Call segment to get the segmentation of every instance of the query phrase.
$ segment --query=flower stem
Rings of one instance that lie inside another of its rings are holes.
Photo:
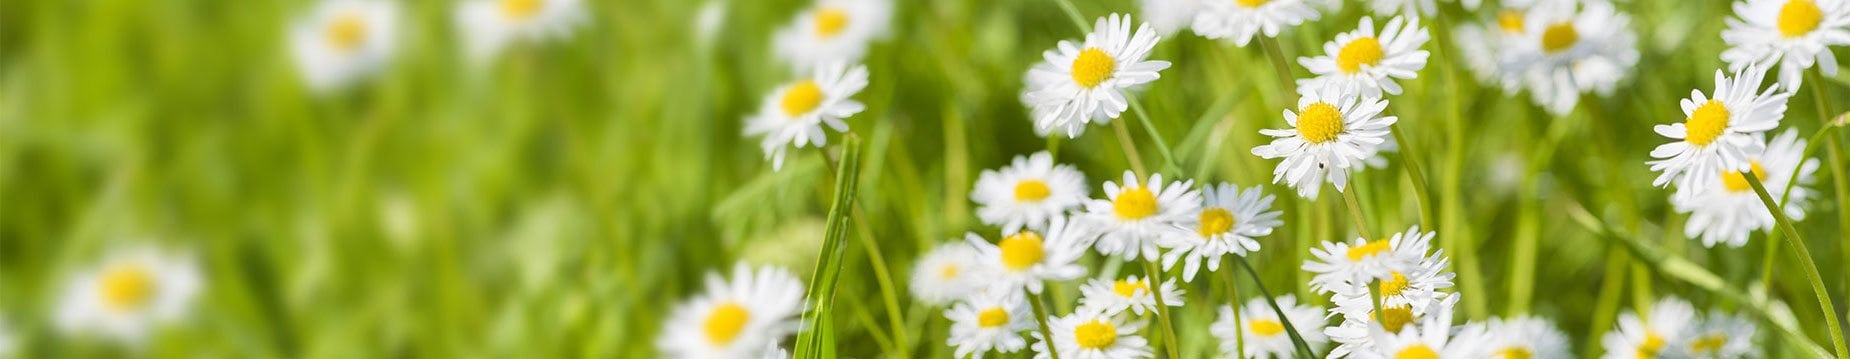
[[[1295,91],[1295,86],[1290,66],[1280,46],[1275,38],[1263,36],[1259,36],[1260,43],[1273,66],[1278,79],[1282,96],[1288,100]]]
[[[1145,272],[1145,279],[1156,303],[1156,307],[1154,311],[1158,318],[1158,322],[1164,339],[1164,347],[1170,358],[1180,358],[1177,354],[1178,347],[1176,337],[1162,290],[1162,273],[1154,260],[1142,259]]]
[[[1053,359],[1060,359],[1059,353],[1053,342],[1051,327],[1048,323],[1048,315],[1043,303],[1045,293],[1038,295],[1029,295],[1027,298],[1031,305],[1032,310],[1038,324],[1047,351]]]
[[[1318,357],[1309,347],[1307,343],[1301,336],[1286,314],[1278,304],[1275,299],[1266,288],[1257,273],[1243,257],[1233,256],[1234,261],[1252,277],[1260,293],[1267,303],[1273,310],[1295,346],[1304,358],[1313,358]]]
[[[1846,347],[1845,339],[1835,310],[1819,272],[1805,245],[1803,238],[1786,215],[1781,206],[1775,202],[1757,176],[1742,176],[1749,183],[1776,221],[1781,231],[1785,232],[1786,239],[1810,282],[1813,291],[1818,299],[1830,333],[1830,338],[1839,358],[1850,358],[1850,348]]]
[[[1233,316],[1233,325],[1235,330],[1236,356],[1245,356],[1244,336],[1245,322],[1242,317],[1242,311],[1241,306],[1243,303],[1238,293],[1237,282],[1237,272],[1232,268],[1233,264],[1230,263],[1226,276],[1220,277],[1224,280],[1228,290],[1231,312]],[[1230,256],[1229,262],[1233,261]]]
[[[1419,161],[1420,156],[1416,154],[1417,148],[1408,140],[1398,123],[1390,125],[1390,132],[1401,148],[1401,156],[1404,162],[1404,168],[1414,185],[1419,206],[1420,225],[1424,228],[1436,228],[1433,224],[1433,208],[1427,181]]]
[[[1338,190],[1342,194],[1347,208],[1360,236],[1367,240],[1376,240],[1370,233],[1356,194],[1356,190],[1352,176],[1348,190]]]
[[[1136,98],[1127,96],[1126,100],[1129,104],[1130,109],[1139,117],[1140,123],[1156,147],[1159,155],[1161,155],[1166,162],[1165,170],[1174,173],[1180,172],[1180,168],[1167,142],[1154,126],[1152,119],[1140,103]]]
[[[1056,0],[1056,2],[1073,23],[1084,32],[1091,32],[1091,27],[1089,23],[1085,21],[1084,17],[1072,2],[1072,0]]]
[[[1125,124],[1123,118],[1113,122],[1112,127],[1113,127],[1124,154],[1129,162],[1133,170],[1138,177],[1147,179],[1149,173],[1143,163],[1141,157]]]
[[[1825,136],[1826,158],[1832,179],[1838,215],[1837,223],[1845,248],[1850,248],[1850,178],[1847,178],[1838,135]],[[1820,120],[1826,128],[1819,130],[1821,134],[1832,127],[1832,117],[1828,102],[1828,83],[1817,68],[1806,71],[1817,112]],[[1845,250],[1846,257],[1850,257],[1850,250]]]

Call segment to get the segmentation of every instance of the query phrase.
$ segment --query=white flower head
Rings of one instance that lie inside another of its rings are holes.
[[[392,1],[331,0],[322,3],[305,16],[295,21],[289,29],[290,51],[301,76],[311,89],[323,92],[340,89],[375,74],[387,66],[394,53],[397,34],[398,6]]]
[[[872,42],[886,35],[893,12],[893,4],[888,0],[817,0],[813,6],[798,14],[792,22],[772,35],[777,56],[789,64],[794,71],[803,72],[825,64],[847,62],[860,62]]]
[[[761,146],[766,158],[772,161],[774,169],[781,169],[787,150],[792,147],[799,148],[810,146],[823,147],[827,142],[827,137],[821,126],[825,125],[837,131],[849,131],[845,118],[865,110],[866,105],[850,98],[868,85],[868,71],[865,66],[838,64],[821,65],[810,76],[779,87],[764,99],[759,112],[747,120],[745,134],[749,136],[764,136]]]
[[[1004,236],[1001,240],[993,244],[975,233],[966,234],[966,241],[978,250],[978,262],[985,271],[980,273],[989,285],[985,290],[1001,293],[1025,290],[1035,295],[1042,291],[1044,281],[1062,281],[1076,279],[1085,275],[1087,268],[1074,262],[1084,255],[1093,233],[1081,226],[1069,226],[1066,219],[1056,217],[1045,231],[1025,230]]]
[[[948,343],[956,348],[954,356],[960,358],[975,354],[979,355],[992,350],[1004,353],[1014,353],[1026,347],[1027,342],[1020,332],[1032,330],[1036,327],[1036,321],[1022,295],[1018,292],[989,291],[971,296],[968,300],[958,303],[944,314],[952,321]]]
[[[1147,340],[1137,335],[1143,325],[1142,321],[1128,322],[1116,316],[1082,308],[1072,314],[1051,319],[1049,325],[1052,332],[1052,349],[1058,351],[1060,358],[1109,359],[1138,358],[1152,358],[1154,354]],[[1037,359],[1051,358],[1049,341],[1037,331],[1031,333],[1037,341],[1031,346]]]
[[[1158,72],[1171,66],[1167,61],[1145,60],[1160,38],[1147,23],[1138,23],[1138,29],[1132,33],[1133,22],[1129,16],[1112,14],[1097,21],[1092,32],[1079,44],[1062,40],[1056,48],[1043,53],[1044,61],[1031,68],[1027,74],[1027,88],[1022,98],[1030,108],[1037,133],[1047,134],[1059,129],[1068,137],[1078,137],[1090,122],[1107,123],[1128,108],[1129,102],[1124,91],[1159,79]]]
[[[1428,254],[1435,232],[1420,232],[1417,225],[1404,232],[1393,234],[1390,238],[1369,241],[1363,238],[1356,238],[1351,243],[1335,242],[1325,242],[1321,248],[1312,248],[1311,253],[1315,258],[1306,260],[1301,269],[1315,273],[1309,287],[1319,293],[1333,293],[1359,287],[1365,291],[1368,284],[1376,280],[1394,280],[1394,273],[1407,273],[1425,269],[1436,264],[1422,262],[1436,262],[1437,267],[1444,268],[1443,260],[1429,260]],[[1433,258],[1441,257],[1434,253]]]
[[[1081,205],[1089,195],[1083,174],[1071,165],[1056,164],[1049,153],[1043,151],[1027,156],[1016,156],[1010,165],[996,170],[986,170],[981,173],[970,198],[981,206],[976,213],[984,223],[1000,226],[1004,233],[1012,233],[1025,228],[1039,230],[1044,229],[1050,221]]]
[[[1686,339],[1665,349],[1667,353],[1672,353],[1671,357],[1690,358],[1744,358],[1757,356],[1758,349],[1755,345],[1756,326],[1752,320],[1741,316],[1728,314],[1718,311],[1711,311],[1706,319],[1694,328]]]
[[[1163,257],[1163,269],[1171,268],[1180,261],[1183,265],[1182,279],[1191,281],[1204,263],[1210,271],[1216,271],[1222,258],[1229,254],[1244,256],[1261,248],[1256,238],[1268,235],[1283,222],[1278,219],[1283,212],[1270,210],[1275,197],[1264,193],[1260,185],[1243,190],[1229,183],[1203,188],[1204,203],[1197,219],[1183,226],[1194,230],[1172,231],[1157,244],[1170,249]]]
[[[1629,76],[1640,55],[1636,48],[1637,37],[1629,28],[1630,16],[1617,13],[1612,4],[1602,1],[1588,1],[1578,9],[1570,2],[1556,6],[1537,6],[1529,9],[1523,22],[1523,38],[1512,41],[1513,45],[1501,59],[1507,92],[1516,92],[1518,86],[1526,87],[1534,101],[1553,115],[1562,116],[1571,111],[1584,93],[1611,94],[1616,88],[1618,82]]]
[[[1402,350],[1409,349],[1411,344],[1420,343],[1435,332],[1411,332],[1415,328],[1438,328],[1442,326],[1448,327],[1459,296],[1449,295],[1424,305],[1430,309],[1424,314],[1415,314],[1411,306],[1390,306],[1378,311],[1373,309],[1373,303],[1356,304],[1339,302],[1337,307],[1331,309],[1333,314],[1342,316],[1342,322],[1336,326],[1327,327],[1324,332],[1331,340],[1340,344],[1329,353],[1329,357],[1379,357],[1382,351],[1387,351],[1390,357]],[[1441,351],[1442,345],[1427,348]]]
[[[1159,255],[1158,242],[1175,232],[1187,231],[1180,226],[1198,214],[1201,203],[1200,193],[1193,189],[1192,181],[1171,182],[1165,186],[1161,174],[1152,174],[1147,182],[1139,183],[1132,171],[1125,171],[1121,182],[1108,181],[1103,185],[1107,198],[1089,200],[1085,206],[1085,212],[1078,217],[1101,234],[1094,247],[1102,254],[1118,256],[1126,260],[1138,258],[1149,261],[1156,261]]]
[[[1210,327],[1211,333],[1218,339],[1220,352],[1225,357],[1254,358],[1258,357],[1291,358],[1295,356],[1295,346],[1284,324],[1263,297],[1250,299],[1241,309],[1240,328],[1236,326],[1231,306],[1221,306],[1219,317]],[[1322,308],[1299,303],[1293,295],[1287,294],[1275,299],[1280,309],[1285,313],[1286,319],[1314,351],[1321,351],[1329,340],[1323,333],[1325,319]],[[1244,336],[1244,355],[1236,355],[1241,339],[1235,336]]]
[[[764,356],[767,347],[773,348],[783,337],[798,331],[800,324],[798,317],[804,309],[804,285],[796,276],[781,268],[766,267],[755,270],[741,262],[733,268],[730,281],[714,273],[708,273],[705,279],[705,292],[676,306],[670,314],[657,343],[658,348],[669,358],[743,358]]]
[[[484,63],[509,45],[520,42],[537,42],[567,37],[577,26],[589,17],[581,0],[467,0],[458,5],[455,16],[459,32],[464,41],[465,54],[474,62]]]
[[[1466,64],[1479,82],[1487,86],[1495,85],[1505,89],[1517,89],[1521,87],[1518,76],[1509,75],[1518,71],[1505,67],[1515,65],[1503,59],[1516,51],[1519,42],[1531,41],[1526,35],[1525,21],[1531,4],[1516,4],[1506,1],[1501,4],[1502,8],[1494,12],[1495,16],[1487,24],[1471,23],[1458,24],[1453,30],[1454,42],[1464,55]],[[1548,6],[1565,6],[1572,5],[1572,1],[1547,1]]]
[[[1192,28],[1195,33],[1206,38],[1228,40],[1239,46],[1247,46],[1256,34],[1270,38],[1278,36],[1282,29],[1298,25],[1308,20],[1315,20],[1319,18],[1319,13],[1303,0],[1219,0],[1206,2],[1193,17]]]
[[[1736,16],[1726,20],[1728,28],[1722,32],[1722,38],[1730,47],[1721,53],[1721,58],[1729,64],[1731,70],[1738,71],[1750,66],[1768,67],[1776,64],[1779,68],[1779,84],[1794,91],[1802,82],[1802,71],[1817,65],[1825,76],[1834,76],[1837,71],[1837,60],[1828,47],[1850,44],[1850,4],[1842,0],[1749,0],[1733,3]]]
[[[145,247],[119,250],[108,254],[98,267],[80,271],[69,279],[60,297],[54,323],[62,332],[86,335],[98,335],[134,346],[144,343],[150,333],[163,325],[175,323],[187,317],[205,283],[196,259],[192,255]]]
[[[915,264],[910,281],[911,294],[921,302],[938,305],[965,298],[983,289],[983,267],[978,261],[978,251],[965,241],[954,241],[938,245]]]
[[[1628,359],[1644,357],[1654,357],[1665,354],[1671,344],[1686,341],[1697,318],[1693,308],[1689,303],[1675,298],[1662,298],[1650,307],[1650,316],[1643,318],[1628,310],[1620,315],[1617,330],[1607,332],[1601,340],[1605,350],[1604,359]]]
[[[1389,103],[1385,100],[1361,96],[1332,84],[1327,84],[1300,96],[1297,111],[1285,110],[1283,114],[1291,129],[1262,129],[1260,133],[1277,138],[1270,143],[1253,148],[1252,153],[1265,159],[1284,158],[1274,170],[1274,183],[1285,183],[1296,189],[1299,195],[1315,200],[1324,181],[1334,184],[1338,191],[1343,191],[1350,170],[1359,170],[1389,134],[1389,126],[1398,120],[1395,116],[1379,116]]]
[[[1392,307],[1408,306],[1417,315],[1424,315],[1430,308],[1430,304],[1445,298],[1446,294],[1438,290],[1453,287],[1455,274],[1445,270],[1449,262],[1441,255],[1434,254],[1410,265],[1390,265],[1389,274],[1384,278],[1376,278],[1372,282],[1364,281],[1336,282],[1329,285],[1335,293],[1332,301],[1338,304],[1338,308],[1372,308],[1374,297],[1377,293],[1383,306]]]
[[[1155,298],[1158,289],[1165,300],[1164,304],[1174,307],[1182,307],[1184,291],[1178,288],[1173,277],[1158,286],[1153,286],[1149,278],[1134,275],[1121,279],[1096,278],[1081,287],[1082,296],[1081,301],[1082,306],[1096,310],[1108,315],[1115,315],[1128,310],[1142,316],[1146,311],[1155,312],[1157,304]]]
[[[1521,316],[1513,318],[1494,318],[1483,327],[1485,335],[1482,348],[1490,359],[1566,359],[1572,357],[1566,335],[1545,319],[1533,316]]]
[[[1335,39],[1324,44],[1324,55],[1316,57],[1300,57],[1299,63],[1318,76],[1300,81],[1298,87],[1301,94],[1308,96],[1327,85],[1339,86],[1344,93],[1356,94],[1365,98],[1380,98],[1383,93],[1399,95],[1403,90],[1395,79],[1413,79],[1426,64],[1429,53],[1419,48],[1431,38],[1427,30],[1419,26],[1418,18],[1394,17],[1378,33],[1371,18],[1363,17],[1355,30],[1339,34]]]
[[[1752,167],[1747,155],[1765,150],[1759,134],[1776,128],[1782,120],[1790,92],[1778,91],[1777,85],[1760,91],[1764,71],[1760,68],[1751,67],[1729,79],[1720,69],[1715,74],[1716,88],[1711,97],[1693,89],[1690,97],[1679,102],[1686,117],[1685,122],[1654,126],[1654,132],[1676,141],[1657,146],[1650,154],[1655,160],[1647,162],[1651,170],[1661,172],[1652,184],[1660,187],[1675,182],[1679,189],[1678,196],[1688,197],[1720,188],[1721,177],[1717,175],[1726,171],[1749,171]]]
[[[1806,202],[1815,194],[1807,187],[1819,166],[1818,160],[1803,158],[1806,141],[1799,138],[1796,130],[1789,129],[1770,141],[1760,152],[1747,154],[1750,171],[1723,171],[1718,173],[1720,189],[1700,190],[1679,188],[1678,192],[1691,191],[1697,194],[1672,196],[1672,203],[1679,212],[1690,213],[1683,232],[1690,237],[1700,237],[1705,246],[1714,247],[1720,243],[1736,248],[1745,245],[1752,231],[1773,229],[1776,222],[1746,181],[1746,173],[1752,173],[1776,199],[1785,198],[1782,206],[1788,217],[1797,220],[1804,219]],[[1788,182],[1795,185],[1785,197]]]
[[[1451,310],[1443,310],[1424,317],[1414,325],[1407,325],[1397,331],[1390,331],[1380,323],[1373,323],[1370,328],[1371,334],[1374,338],[1374,351],[1356,351],[1353,356],[1361,359],[1416,358],[1482,358],[1488,355],[1481,346],[1484,334],[1480,328],[1468,327],[1455,333],[1451,324],[1452,314]]]

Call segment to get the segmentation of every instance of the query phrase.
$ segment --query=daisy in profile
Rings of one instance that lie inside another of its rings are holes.
[[[1108,315],[1115,315],[1129,310],[1141,316],[1147,311],[1156,312],[1155,290],[1160,290],[1166,305],[1173,307],[1183,306],[1183,296],[1185,292],[1178,288],[1173,278],[1166,281],[1159,287],[1153,287],[1149,279],[1133,275],[1126,278],[1114,280],[1099,278],[1094,279],[1080,288],[1083,295],[1081,302],[1082,306],[1094,309]]]
[[[1454,333],[1451,323],[1453,314],[1448,310],[1434,313],[1419,320],[1416,325],[1409,325],[1396,332],[1390,332],[1383,325],[1377,324],[1371,326],[1371,332],[1375,343],[1373,351],[1362,351],[1356,352],[1351,356],[1363,359],[1410,358],[1482,358],[1488,355],[1481,346],[1484,333],[1480,330],[1461,330]]]
[[[1405,344],[1411,343],[1423,338],[1418,334],[1409,333],[1411,329],[1422,326],[1433,327],[1428,321],[1449,323],[1458,298],[1454,295],[1426,304],[1429,310],[1425,315],[1415,314],[1411,305],[1388,306],[1380,310],[1375,310],[1372,303],[1365,303],[1357,306],[1352,303],[1338,303],[1337,307],[1331,308],[1332,316],[1339,316],[1343,319],[1339,325],[1327,327],[1324,332],[1330,339],[1339,345],[1330,352],[1328,357],[1363,357],[1378,356],[1380,350],[1405,349],[1389,347],[1396,341]],[[1399,338],[1403,334],[1414,334],[1407,338]],[[1399,352],[1395,350],[1390,355]]]
[[[1522,38],[1510,42],[1511,46],[1501,58],[1507,91],[1513,93],[1525,86],[1534,101],[1555,116],[1563,116],[1571,111],[1585,92],[1607,95],[1614,91],[1618,82],[1628,76],[1640,56],[1636,48],[1636,35],[1628,29],[1630,18],[1615,11],[1612,4],[1602,1],[1588,1],[1579,9],[1572,5],[1531,7],[1522,22],[1524,28]]]
[[[1782,206],[1789,218],[1800,220],[1804,218],[1806,201],[1815,194],[1807,187],[1819,166],[1818,160],[1802,158],[1807,142],[1799,138],[1796,130],[1789,129],[1767,143],[1763,151],[1747,155],[1750,171],[1723,171],[1718,173],[1720,189],[1704,191],[1680,188],[1678,192],[1693,191],[1699,194],[1672,196],[1672,203],[1679,212],[1690,213],[1685,226],[1685,234],[1690,237],[1700,237],[1705,246],[1712,247],[1722,243],[1737,248],[1744,245],[1753,231],[1774,229],[1775,221],[1746,181],[1746,173],[1752,173],[1777,200],[1781,193],[1787,193],[1787,183],[1794,183]],[[1796,174],[1798,182],[1791,182]]]
[[[1302,0],[1232,0],[1230,1],[1207,1],[1197,14],[1193,15],[1192,29],[1195,33],[1206,38],[1228,40],[1239,46],[1246,46],[1256,34],[1261,34],[1266,37],[1276,37],[1283,28],[1299,25],[1307,20],[1316,20],[1320,15]]]
[[[798,317],[804,309],[804,284],[788,271],[774,267],[755,269],[742,263],[734,267],[729,282],[715,273],[706,274],[705,292],[676,306],[668,318],[656,345],[669,358],[742,358],[764,356],[767,346],[773,346],[785,336],[797,332],[800,325]]]
[[[1049,324],[1053,337],[1051,346],[1061,358],[1093,358],[1097,359],[1150,358],[1155,355],[1147,340],[1137,335],[1143,324],[1139,322],[1126,322],[1118,317],[1083,308],[1071,314],[1051,319]],[[1031,346],[1037,359],[1051,358],[1049,341],[1038,332],[1031,332],[1037,341]]]
[[[1133,21],[1126,15],[1112,14],[1096,21],[1093,32],[1087,35],[1083,43],[1061,41],[1056,48],[1042,53],[1045,61],[1034,66],[1027,73],[1027,88],[1022,99],[1030,106],[1038,133],[1064,132],[1067,137],[1077,137],[1089,122],[1107,123],[1121,114],[1130,105],[1124,91],[1159,79],[1158,71],[1169,68],[1170,62],[1145,59],[1160,38],[1148,24],[1139,23],[1137,31],[1132,32]]]
[[[1393,116],[1379,116],[1388,104],[1386,100],[1361,96],[1333,84],[1326,84],[1301,95],[1296,112],[1287,109],[1283,114],[1291,129],[1262,129],[1260,133],[1277,138],[1270,143],[1253,148],[1252,153],[1265,159],[1284,158],[1274,171],[1274,183],[1284,183],[1296,188],[1299,195],[1315,200],[1325,180],[1334,185],[1338,191],[1343,191],[1350,170],[1360,168],[1389,134],[1388,127],[1398,119]]]
[[[1045,231],[1025,230],[1008,235],[993,244],[975,233],[966,234],[966,239],[978,252],[977,261],[986,270],[980,274],[988,286],[986,290],[993,292],[1015,292],[1025,290],[1029,293],[1038,294],[1042,291],[1044,281],[1062,281],[1076,279],[1085,275],[1087,268],[1074,262],[1084,255],[1091,234],[1083,228],[1068,225],[1065,219],[1057,217]]]
[[[1796,90],[1801,85],[1801,72],[1818,64],[1824,76],[1835,76],[1837,69],[1836,59],[1828,47],[1850,44],[1850,4],[1842,0],[1751,0],[1732,4],[1736,17],[1727,19],[1727,29],[1722,32],[1722,38],[1730,47],[1722,52],[1721,58],[1730,65],[1730,69],[1737,72],[1749,66],[1765,66],[1777,64],[1779,68],[1779,84],[1791,90]]]
[[[1335,295],[1332,301],[1344,307],[1372,307],[1373,297],[1377,293],[1383,306],[1409,306],[1417,314],[1425,314],[1429,308],[1428,304],[1442,299],[1447,295],[1438,290],[1452,287],[1455,274],[1445,270],[1448,263],[1443,256],[1433,255],[1408,266],[1391,266],[1386,277],[1376,279],[1372,282],[1355,281],[1331,283],[1330,288],[1334,288]]]
[[[1240,322],[1236,328],[1231,306],[1221,305],[1218,319],[1210,327],[1211,333],[1218,339],[1220,352],[1223,357],[1255,358],[1290,358],[1295,356],[1295,347],[1283,323],[1263,298],[1252,298],[1241,309]],[[1320,352],[1329,340],[1322,334],[1325,321],[1322,308],[1298,303],[1293,295],[1287,294],[1276,299],[1279,308],[1283,310],[1288,320],[1312,349]],[[1244,336],[1244,351],[1236,355],[1240,342],[1236,335]]]
[[[1654,126],[1654,131],[1675,141],[1658,146],[1650,154],[1655,160],[1647,162],[1652,171],[1661,172],[1652,184],[1661,187],[1676,181],[1679,196],[1686,197],[1701,194],[1720,187],[1721,175],[1725,171],[1751,171],[1748,154],[1764,151],[1764,145],[1757,136],[1778,126],[1786,110],[1786,101],[1792,93],[1779,91],[1777,85],[1760,91],[1764,69],[1751,67],[1729,79],[1720,69],[1715,74],[1716,89],[1710,97],[1696,90],[1679,103],[1687,117],[1685,122]]]
[[[1482,348],[1490,359],[1565,359],[1571,358],[1567,336],[1545,319],[1533,316],[1521,316],[1514,318],[1494,318],[1483,327],[1485,335]]]
[[[919,301],[930,304],[939,305],[968,297],[983,288],[982,268],[977,261],[977,250],[968,243],[961,240],[938,245],[915,264],[910,281],[911,294]]]
[[[518,42],[535,42],[566,37],[577,26],[588,17],[581,0],[466,0],[457,6],[456,16],[459,33],[463,36],[465,52],[473,61],[482,62],[490,59],[508,45]]]
[[[1424,266],[1419,263],[1429,260],[1427,256],[1435,232],[1420,232],[1416,224],[1405,232],[1393,234],[1390,238],[1370,241],[1363,238],[1357,238],[1348,243],[1338,242],[1325,242],[1321,248],[1312,248],[1311,253],[1315,258],[1306,260],[1301,269],[1314,273],[1310,283],[1310,288],[1319,293],[1333,293],[1350,288],[1360,287],[1366,291],[1366,285],[1375,280],[1392,280],[1394,273],[1411,271]],[[1440,259],[1438,267],[1443,268],[1443,261]]]
[[[872,41],[886,35],[894,7],[889,0],[817,0],[811,7],[798,14],[790,24],[777,31],[773,36],[775,53],[797,72],[807,71],[829,63],[850,62],[860,62]]]
[[[1070,165],[1056,164],[1048,152],[1043,151],[1027,156],[1016,156],[1009,166],[996,170],[986,170],[981,173],[970,198],[981,206],[976,213],[983,223],[1000,226],[1004,233],[1012,233],[1025,228],[1039,230],[1044,229],[1052,218],[1062,216],[1069,210],[1077,208],[1087,199],[1088,193],[1083,174]]]
[[[389,63],[395,49],[397,10],[396,3],[384,1],[330,0],[320,4],[306,16],[295,21],[289,31],[291,54],[302,77],[311,89],[324,92],[339,89],[377,73]]]
[[[1268,235],[1283,222],[1278,219],[1283,212],[1270,210],[1275,198],[1264,193],[1260,185],[1243,190],[1229,183],[1203,188],[1204,201],[1196,221],[1186,227],[1192,227],[1193,231],[1172,231],[1157,244],[1170,250],[1163,257],[1162,268],[1169,269],[1179,262],[1183,263],[1183,273],[1181,278],[1190,282],[1204,263],[1210,272],[1217,270],[1223,256],[1230,254],[1242,256],[1260,250],[1260,243],[1254,238]]]
[[[1617,330],[1607,332],[1601,340],[1605,350],[1604,359],[1624,359],[1657,357],[1672,353],[1667,351],[1672,343],[1680,343],[1688,339],[1697,317],[1692,306],[1688,303],[1679,299],[1666,297],[1651,306],[1649,316],[1643,318],[1628,310],[1620,315]]]
[[[1157,260],[1159,252],[1158,243],[1162,238],[1184,230],[1181,225],[1198,214],[1201,203],[1200,193],[1192,189],[1192,181],[1171,182],[1165,187],[1161,174],[1152,174],[1147,182],[1139,183],[1132,171],[1125,171],[1121,182],[1106,181],[1104,188],[1107,198],[1090,200],[1085,205],[1086,212],[1077,216],[1091,227],[1101,232],[1095,246],[1100,253],[1110,256],[1115,255],[1127,260],[1138,258],[1149,261]]]
[[[986,292],[971,297],[946,312],[946,317],[952,321],[948,343],[956,348],[954,357],[963,358],[988,352],[992,350],[1003,353],[1015,353],[1026,347],[1027,343],[1020,333],[1034,329],[1037,324],[1029,309],[1028,304],[1018,292]]]
[[[143,344],[154,329],[185,319],[205,282],[196,260],[190,255],[149,248],[132,248],[110,253],[98,267],[83,270],[68,279],[58,302],[54,323],[62,332],[83,335],[98,335],[131,345]]]
[[[1306,96],[1328,84],[1340,87],[1343,92],[1370,98],[1381,97],[1383,93],[1399,95],[1402,90],[1396,79],[1413,79],[1426,64],[1429,53],[1419,48],[1431,38],[1426,29],[1419,27],[1418,18],[1395,17],[1377,34],[1372,18],[1364,17],[1356,30],[1336,35],[1335,40],[1324,43],[1324,56],[1298,58],[1299,63],[1318,76],[1311,79],[1299,80],[1299,91]]]
[[[1675,353],[1675,357],[1692,358],[1743,358],[1755,356],[1758,351],[1754,341],[1756,330],[1754,322],[1741,316],[1727,314],[1717,311],[1711,311],[1706,319],[1696,326],[1687,340],[1668,350]]]
[[[1170,36],[1182,29],[1190,27],[1200,9],[1205,5],[1202,0],[1139,0],[1142,15],[1160,36]]]
[[[763,104],[758,114],[748,119],[744,134],[751,136],[764,135],[761,145],[767,159],[772,161],[774,170],[781,169],[788,147],[825,146],[828,139],[822,128],[823,124],[837,131],[847,131],[846,118],[864,110],[867,106],[850,98],[868,85],[868,70],[862,65],[831,64],[819,67],[810,76],[779,87],[763,100]]]

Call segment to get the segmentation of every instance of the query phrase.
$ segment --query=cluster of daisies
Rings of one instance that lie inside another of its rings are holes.
[[[100,339],[138,349],[160,330],[184,323],[206,282],[197,260],[191,253],[148,246],[126,246],[110,251],[96,264],[73,271],[57,295],[50,321],[61,334],[76,338]],[[11,357],[19,345],[5,322],[0,322],[0,357]]]
[[[291,24],[287,32],[289,50],[303,80],[312,89],[323,92],[341,89],[378,74],[388,66],[399,48],[396,44],[401,38],[401,19],[399,2],[383,0],[323,0]],[[462,51],[471,62],[484,63],[512,45],[564,38],[589,17],[581,0],[465,0],[457,4],[454,10],[455,27],[462,38]]]

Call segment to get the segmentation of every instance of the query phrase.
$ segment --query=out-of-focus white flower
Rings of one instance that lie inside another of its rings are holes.
[[[324,92],[340,89],[377,73],[388,65],[395,51],[398,9],[395,2],[354,0],[330,0],[320,4],[307,15],[295,21],[290,27],[289,35],[291,54],[304,81],[314,90]]]
[[[463,37],[465,54],[474,62],[484,63],[510,44],[517,42],[534,42],[566,37],[580,23],[589,18],[580,0],[466,0],[456,8],[456,20],[458,31]]]
[[[781,268],[766,267],[755,270],[741,262],[733,268],[730,281],[710,272],[705,278],[706,292],[677,305],[669,316],[656,345],[669,358],[747,358],[767,355],[767,346],[773,348],[783,337],[798,331],[800,324],[797,317],[804,310],[804,287],[796,276]]]
[[[794,72],[804,72],[829,63],[861,62],[873,40],[885,36],[892,16],[893,6],[889,0],[817,0],[813,6],[798,14],[792,22],[772,35],[776,55],[787,63]]]
[[[64,332],[76,334],[97,334],[133,345],[141,344],[151,332],[160,326],[181,320],[187,315],[204,284],[197,262],[191,255],[174,253],[152,248],[133,248],[110,253],[99,267],[81,271],[68,280],[58,304],[55,323]]]

